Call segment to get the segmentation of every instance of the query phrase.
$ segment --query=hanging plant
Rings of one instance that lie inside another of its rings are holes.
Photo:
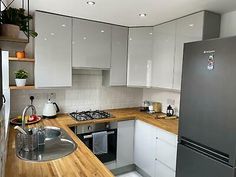
[[[15,33],[12,35],[10,34],[11,37],[15,37],[19,36],[19,32],[18,29],[24,32],[25,35],[28,36],[28,34],[34,38],[38,35],[37,32],[33,31],[29,26],[29,21],[33,19],[33,17],[32,16],[25,13],[25,9],[21,8],[18,9],[16,8],[9,7],[7,8],[1,12],[0,17],[0,21],[1,27],[0,31],[3,36],[6,32],[7,34],[5,35],[10,35],[7,33]]]

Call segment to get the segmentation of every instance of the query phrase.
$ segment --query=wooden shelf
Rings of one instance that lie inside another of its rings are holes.
[[[10,90],[31,90],[35,89],[35,86],[26,86],[20,87],[14,86],[10,86]]]
[[[24,62],[35,62],[35,59],[27,58],[19,58],[21,59],[14,57],[9,57],[9,61],[13,61]]]
[[[12,42],[21,43],[28,43],[28,39],[14,38],[4,36],[0,36],[0,41]]]
[[[3,50],[24,50],[29,41],[28,40],[28,39],[13,38],[2,36],[0,36],[0,48]]]

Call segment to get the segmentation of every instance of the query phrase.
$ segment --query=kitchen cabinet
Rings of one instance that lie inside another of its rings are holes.
[[[116,167],[118,168],[133,164],[134,160],[133,159],[134,139],[134,120],[131,120],[127,121],[122,121],[118,122],[117,142],[117,165]]]
[[[167,89],[180,90],[181,88],[182,67],[183,55],[184,43],[192,42],[202,40],[219,37],[220,25],[220,15],[206,11],[202,11],[176,20],[159,25],[155,26],[154,29],[153,55],[152,82],[152,87],[163,88]]]
[[[129,32],[128,53],[128,59],[127,80],[127,86],[134,87],[150,87],[151,85],[151,76],[152,62],[153,40],[153,27],[137,27],[133,28],[129,28]]]
[[[73,68],[86,68],[105,69],[109,69],[110,67],[111,49],[111,25],[92,21],[73,18],[73,22],[72,53],[72,64]]]
[[[156,149],[156,127],[153,126],[149,124],[139,120],[136,120],[135,125],[135,130],[134,149],[134,161],[136,165],[146,173],[152,177],[156,176],[155,175],[155,169]]]
[[[39,88],[52,87],[68,87],[72,86],[72,75],[71,48],[71,44],[72,18],[68,17],[57,15],[36,11],[35,16],[35,29],[38,33],[38,35],[35,39],[35,86]]]
[[[161,162],[157,160],[156,163],[156,167],[155,165],[156,171],[155,177],[175,177],[175,171],[169,168],[164,164]]]
[[[111,66],[110,70],[104,70],[103,73],[103,85],[110,86],[123,86],[127,84],[127,68],[128,40],[128,28],[126,27],[117,26],[113,25],[112,28],[112,38],[111,57]]]
[[[175,43],[176,29],[175,31],[176,25],[176,21],[172,21],[164,24],[163,25],[159,25],[154,27],[154,41],[153,60],[152,81],[152,87],[156,87],[172,89],[173,79],[173,70],[174,66],[175,50]]]
[[[135,123],[134,154],[134,162],[139,168],[152,177],[174,177],[176,168],[177,140],[177,135],[171,133],[157,127],[151,125],[137,119]]]
[[[175,59],[174,72],[173,85],[173,89],[180,90],[181,85],[182,67],[183,55],[184,43],[198,41],[203,39],[203,30],[204,20],[203,22],[204,16],[204,12],[199,12],[201,13],[194,14],[180,19],[176,21],[176,42]]]
[[[175,171],[176,167],[177,148],[177,136],[174,134],[168,132],[161,129],[157,128],[157,138],[158,136],[156,149],[157,151],[157,157],[158,161],[159,161],[164,164],[171,169]]]

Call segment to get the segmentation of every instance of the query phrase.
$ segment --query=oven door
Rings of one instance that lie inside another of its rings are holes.
[[[104,163],[114,161],[116,160],[117,144],[117,129],[109,129],[111,130],[107,130],[108,136],[108,153],[96,155],[100,161]],[[92,133],[85,133],[83,134],[77,134],[77,135],[81,141],[82,140],[85,145],[92,151],[93,151],[93,138]],[[93,133],[95,133],[94,131]]]

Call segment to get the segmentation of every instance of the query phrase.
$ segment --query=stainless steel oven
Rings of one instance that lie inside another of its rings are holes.
[[[92,134],[96,132],[107,131],[108,139],[107,143],[108,149],[107,153],[97,155],[95,154],[98,158],[99,159],[104,163],[117,160],[116,159],[117,151],[117,122],[111,122],[107,123],[102,123],[90,124],[86,124],[77,126],[69,127],[85,145],[92,151],[93,151],[93,138]]]

